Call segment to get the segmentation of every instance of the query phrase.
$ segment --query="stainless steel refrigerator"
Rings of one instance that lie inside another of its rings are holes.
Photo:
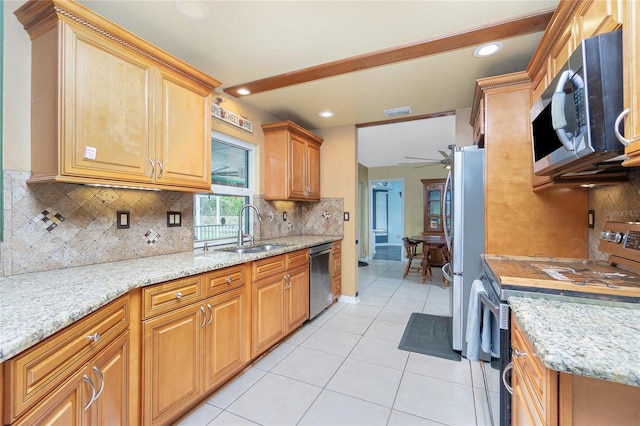
[[[467,345],[465,339],[469,299],[472,282],[482,273],[481,255],[484,251],[484,177],[485,151],[475,146],[456,147],[452,146],[452,162],[445,191],[450,191],[449,195],[451,200],[451,224],[444,220],[445,230],[445,235],[451,256],[450,263],[442,267],[447,279],[451,281],[452,342],[454,350],[461,351],[462,355],[466,356]]]

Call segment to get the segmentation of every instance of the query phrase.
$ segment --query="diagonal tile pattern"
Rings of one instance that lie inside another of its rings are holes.
[[[402,280],[403,262],[373,259],[368,266],[358,269],[361,302],[357,305],[337,303],[304,326],[177,423],[182,426],[229,425],[491,425],[483,383],[482,368],[486,371],[494,419],[497,425],[499,372],[484,363],[470,362],[464,358],[459,362],[403,351],[397,348],[410,314],[415,311],[439,315],[449,315],[450,289],[441,288],[442,274],[434,267],[434,282],[422,284],[418,275]]]

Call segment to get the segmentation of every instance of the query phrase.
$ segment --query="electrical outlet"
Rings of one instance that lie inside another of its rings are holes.
[[[283,213],[283,221],[287,221],[287,213],[285,210]]]
[[[128,211],[117,211],[116,224],[117,229],[126,229],[130,228],[130,212]]]

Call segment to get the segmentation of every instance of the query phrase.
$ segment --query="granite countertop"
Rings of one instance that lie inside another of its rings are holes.
[[[549,300],[542,298],[512,297],[507,301],[526,334],[529,338],[544,365],[552,370],[636,386],[640,386],[640,309],[623,305],[569,302],[557,300]]]
[[[286,248],[261,253],[241,254],[212,250],[205,252],[201,249],[194,251],[63,269],[0,277],[0,363],[7,360],[133,289],[214,270],[342,239],[342,236],[295,236],[260,241],[255,243],[274,243],[287,244]]]

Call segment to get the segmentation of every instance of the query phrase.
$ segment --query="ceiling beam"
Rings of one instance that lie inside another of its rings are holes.
[[[544,31],[549,23],[554,12],[552,9],[476,29],[424,41],[371,52],[270,77],[225,88],[224,92],[235,97],[243,97],[236,92],[240,88],[246,88],[253,94],[357,71],[422,57],[516,36]]]

